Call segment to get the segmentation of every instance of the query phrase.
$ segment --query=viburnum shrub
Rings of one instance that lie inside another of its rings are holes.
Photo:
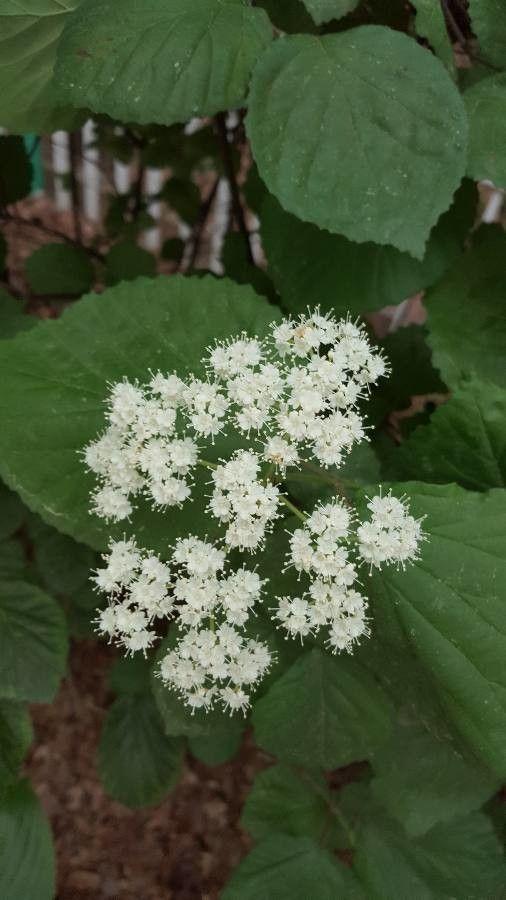
[[[69,635],[111,645],[110,703],[100,739],[96,764],[107,794],[130,807],[156,805],[176,787],[184,764],[220,765],[233,760],[245,742],[259,748],[265,767],[254,780],[240,818],[253,846],[222,888],[225,900],[343,898],[494,900],[503,896],[504,777],[506,768],[506,242],[499,208],[506,177],[506,6],[495,0],[124,0],[0,0],[0,218],[3,225],[0,306],[0,899],[50,900],[56,893],[51,832],[31,785],[19,772],[33,738],[26,704],[52,701],[66,672]],[[68,134],[73,167],[58,187],[71,190],[71,225],[46,222],[30,201],[33,153],[21,135]],[[102,175],[102,220],[84,227],[79,203],[88,185],[90,150]],[[155,254],[142,246],[156,225],[163,241]],[[128,166],[132,182],[108,189],[120,166]],[[213,895],[202,872],[202,896]]]

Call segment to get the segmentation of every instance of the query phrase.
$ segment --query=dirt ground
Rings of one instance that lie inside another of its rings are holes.
[[[232,870],[249,848],[249,838],[239,825],[241,809],[255,774],[267,764],[268,758],[246,741],[238,757],[231,763],[210,768],[188,757],[181,782],[161,805],[140,811],[132,811],[110,799],[102,789],[95,765],[95,759],[100,730],[107,706],[112,699],[106,685],[107,672],[114,657],[109,647],[91,641],[74,643],[71,651],[69,672],[54,703],[32,708],[36,738],[26,768],[53,827],[58,865],[58,900],[173,900],[215,900]]]

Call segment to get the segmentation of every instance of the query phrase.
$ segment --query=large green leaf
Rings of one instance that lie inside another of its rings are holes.
[[[416,841],[409,841],[400,828],[379,817],[367,824],[358,841],[353,867],[364,888],[366,897],[381,900],[412,897],[417,900],[449,900],[455,898],[470,900],[481,900],[501,897],[505,871],[500,845],[487,818],[478,812],[467,817],[437,826]]]
[[[489,226],[479,241],[438,284],[429,290],[425,299],[428,311],[429,340],[434,352],[434,363],[440,370],[445,381],[452,387],[456,386],[464,375],[476,374],[481,378],[490,380],[502,386],[506,386],[506,369],[504,362],[506,347],[506,316],[504,298],[506,290],[506,268],[503,263],[506,250],[506,236],[503,231]]]
[[[282,835],[271,835],[255,847],[234,872],[222,895],[223,900],[299,900],[358,900],[364,896],[350,871],[308,838]]]
[[[390,244],[421,258],[431,228],[448,205],[464,173],[467,128],[464,104],[442,64],[432,54],[401,33],[380,26],[368,26],[318,38],[307,35],[285,37],[272,44],[262,56],[254,72],[247,125],[260,175],[285,209],[308,221],[359,242]]]
[[[467,173],[477,180],[488,179],[499,187],[506,187],[506,74],[501,73],[483,79],[466,91],[464,97],[469,119],[469,140]],[[505,64],[506,62],[506,40],[505,42]]]
[[[304,653],[272,686],[265,695],[255,704],[253,718],[256,739],[259,745],[286,762],[315,768],[332,769],[369,756],[388,736],[391,725],[391,709],[386,696],[367,671],[351,659],[340,656],[336,657],[315,648]]]
[[[85,473],[80,450],[104,428],[104,404],[111,382],[127,377],[147,381],[151,370],[178,371],[182,376],[193,370],[202,376],[201,358],[205,348],[215,340],[243,331],[262,334],[279,313],[250,289],[225,279],[173,277],[119,284],[98,296],[89,295],[65,313],[61,319],[40,324],[29,333],[0,344],[2,426],[0,438],[0,465],[6,481],[49,523],[98,549],[104,547],[110,534],[133,533],[149,547],[165,552],[176,535],[191,532],[211,533],[213,525],[206,513],[209,475],[203,468],[197,473],[193,502],[167,517],[143,507],[132,516],[131,524],[112,529],[89,513],[89,492],[95,481]],[[206,453],[216,460],[229,449],[220,438]]]
[[[455,482],[471,490],[485,490],[495,487],[506,487],[506,392],[492,384],[474,379],[463,383],[446,403],[436,409],[428,423],[417,427],[406,441],[397,449],[393,449],[389,457],[387,472],[390,477],[411,479],[416,478],[435,483]]]
[[[413,482],[394,487],[395,493],[408,495],[411,511],[417,517],[425,516],[423,527],[428,539],[422,544],[420,560],[403,571],[397,571],[391,567],[374,576],[367,584],[376,621],[373,627],[378,631],[385,645],[408,642],[431,677],[439,699],[451,720],[477,755],[501,777],[506,774],[506,676],[504,664],[506,649],[506,608],[504,602],[506,579],[506,491],[492,490],[486,494],[471,493],[454,485],[438,486]]]
[[[331,818],[329,807],[331,803],[330,794],[324,778],[320,775],[303,771],[299,774],[287,767],[278,764],[257,775],[246,801],[240,822],[255,840],[261,840],[274,833],[289,835],[295,837],[306,836],[318,838],[324,831]]]
[[[20,133],[31,131],[39,133],[59,128],[74,127],[76,119],[75,113],[59,108],[51,82],[57,43],[67,16],[77,5],[80,0],[0,0],[0,124],[12,131]]]
[[[83,248],[64,243],[48,243],[36,249],[26,261],[25,266],[25,272],[28,283],[35,293],[46,294],[81,294],[90,290],[95,279],[94,271],[89,256]]]
[[[261,233],[271,275],[282,298],[283,305],[292,312],[305,311],[308,305],[320,305],[323,310],[335,310],[338,314],[361,313],[398,303],[437,281],[462,252],[464,239],[474,222],[477,203],[477,192],[474,184],[466,180],[457,194],[451,209],[441,217],[430,236],[424,258],[420,261],[391,247],[368,243],[358,244],[302,221],[284,210],[272,195],[267,195],[261,207]]]
[[[64,615],[56,602],[33,585],[19,581],[5,581],[0,584],[0,698],[38,702],[46,702],[52,700],[65,670],[67,649],[67,639]]]
[[[0,287],[0,338],[9,338],[14,336],[17,332],[31,328],[36,323],[36,319],[32,316],[24,314],[23,309],[23,304],[18,300],[8,294],[4,289]]]
[[[304,4],[310,13],[315,23],[319,25],[333,19],[338,19],[344,16],[352,10],[358,5],[359,0],[304,0]]]
[[[421,724],[401,720],[386,745],[380,748],[374,759],[375,777],[371,784],[374,796],[383,803],[393,817],[402,823],[409,834],[414,836],[423,834],[439,822],[447,821],[482,807],[499,785],[497,780],[474,762],[464,758],[461,752],[443,735],[433,735]]]
[[[0,799],[5,786],[13,781],[17,776],[19,768],[27,751],[33,739],[33,731],[29,714],[22,704],[11,701],[0,701]]]
[[[470,0],[469,9],[473,31],[477,35],[481,52],[487,61],[500,68],[506,68],[506,8],[502,0]]]
[[[239,716],[230,717],[225,727],[209,734],[189,736],[188,741],[188,747],[193,756],[208,766],[220,765],[232,759],[240,748],[246,725],[244,718]]]
[[[57,595],[71,595],[83,588],[87,584],[92,569],[96,568],[97,556],[87,545],[79,544],[69,537],[48,526],[39,518],[31,515],[28,527],[29,535],[33,545],[33,557],[44,586],[51,592]]]
[[[55,865],[51,831],[34,792],[27,781],[22,781],[12,787],[0,803],[0,896],[5,900],[53,900],[55,893]]]
[[[455,73],[454,51],[448,35],[443,10],[439,0],[415,0],[414,5],[416,9],[416,28],[417,34],[427,39],[436,53],[445,64],[451,73]]]
[[[62,101],[108,114],[117,119],[146,123],[168,124],[187,121],[194,116],[210,115],[242,104],[246,95],[250,73],[258,55],[271,40],[272,28],[264,11],[253,9],[243,0],[147,0],[141,4],[136,0],[123,0],[119,3],[108,0],[88,0],[68,21],[59,45],[55,76]]]
[[[103,726],[98,753],[99,772],[105,789],[114,799],[131,807],[139,807],[159,803],[177,781],[180,773],[182,756],[182,742],[165,734],[159,714],[152,696],[147,694],[126,694],[118,698],[109,710]]]

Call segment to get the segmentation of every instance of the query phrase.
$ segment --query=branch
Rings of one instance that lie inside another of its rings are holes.
[[[232,202],[232,207],[235,221],[237,226],[245,239],[247,259],[253,266],[255,264],[250,241],[250,234],[246,224],[243,206],[241,200],[239,188],[234,167],[230,144],[228,138],[228,132],[224,113],[218,113],[215,118],[220,142],[221,154],[225,172],[230,187]]]
[[[188,259],[187,268],[190,269],[194,266],[200,247],[206,223],[212,209],[221,177],[217,176],[213,185],[207,197],[202,203],[200,207],[198,217],[193,229],[191,252]]]
[[[0,210],[0,220],[35,229],[52,236],[56,237],[69,244],[83,250],[91,256],[103,263],[105,256],[94,248],[68,236],[67,234],[44,224],[40,219],[36,218],[30,220],[18,215],[13,215],[4,208]]]

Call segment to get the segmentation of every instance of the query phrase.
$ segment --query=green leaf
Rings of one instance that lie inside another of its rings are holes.
[[[368,26],[317,38],[306,35],[282,38],[270,46],[260,59],[253,76],[248,123],[253,153],[261,176],[285,209],[302,219],[358,242],[388,243],[421,259],[431,227],[448,207],[464,173],[467,126],[463,101],[440,61],[406,36],[383,26]]]
[[[487,61],[503,69],[506,65],[506,8],[501,0],[470,0],[469,10],[473,32],[477,35],[481,52]]]
[[[310,306],[319,304],[324,311],[333,310],[338,314],[361,313],[398,303],[437,281],[462,252],[464,240],[474,222],[477,205],[477,192],[474,183],[464,181],[450,210],[443,214],[431,233],[423,260],[418,261],[392,247],[369,243],[358,244],[320,229],[285,212],[272,195],[267,195],[261,207],[261,235],[271,275],[282,298],[283,304],[290,312],[303,312]]]
[[[193,756],[208,766],[221,765],[234,757],[240,748],[246,724],[243,718],[237,715],[229,718],[229,722],[224,724],[224,728],[207,735],[200,735],[190,736],[188,740],[189,749]]]
[[[8,294],[5,290],[0,287],[0,338],[8,338],[12,337],[20,331],[27,330],[36,324],[36,319],[24,313],[22,303],[18,300]]]
[[[32,167],[24,145],[23,138],[11,135],[5,136],[0,136],[0,201],[4,206],[13,203],[25,197],[30,193],[32,177]]]
[[[303,32],[316,33],[317,29],[313,20],[308,13],[304,5],[303,0],[257,0],[256,5],[265,9],[272,23],[282,32],[291,33]]]
[[[474,379],[462,383],[449,400],[435,410],[427,424],[418,426],[398,449],[392,450],[387,471],[390,477],[411,479],[416,478],[434,483],[456,482],[466,488],[480,491],[495,487],[506,487],[506,392],[492,385]]]
[[[11,491],[0,481],[0,542],[11,536],[22,524],[27,512],[17,494]]]
[[[29,528],[30,537],[33,543],[34,560],[45,587],[51,592],[60,595],[70,595],[79,590],[88,582],[92,569],[96,568],[97,556],[88,546],[78,543],[71,538],[46,525],[42,520],[32,516],[30,521]]]
[[[14,538],[9,540],[4,540],[0,542],[0,579],[4,580],[22,578],[26,575],[26,556],[20,541]]]
[[[29,714],[23,705],[12,701],[0,701],[0,799],[5,786],[15,780],[20,766],[33,740],[33,731]]]
[[[403,824],[409,835],[414,836],[423,834],[439,822],[444,822],[476,810],[484,804],[498,787],[498,779],[493,777],[474,762],[465,758],[450,741],[430,733],[423,725],[403,721],[398,724],[390,739],[376,754],[373,762],[375,774],[371,787],[374,796],[382,803],[392,816]]]
[[[500,897],[504,878],[504,864],[499,843],[487,818],[478,812],[468,817],[437,826],[417,841],[409,841],[398,827],[380,818],[366,826],[358,842],[354,859],[354,868],[364,888],[366,897],[383,900],[412,897],[418,900],[448,900],[452,898],[465,898],[471,900]]]
[[[67,636],[63,613],[54,600],[33,585],[19,581],[5,581],[0,584],[0,698],[36,702],[47,702],[53,699],[65,670],[67,650]]]
[[[391,567],[373,576],[367,584],[375,617],[374,629],[387,646],[408,643],[432,679],[438,698],[449,717],[475,754],[501,777],[506,773],[505,729],[506,689],[504,662],[506,647],[506,611],[503,597],[506,580],[506,493],[500,490],[492,490],[487,494],[472,493],[454,485],[440,486],[412,482],[392,487],[396,495],[408,494],[411,513],[416,517],[425,516],[423,527],[427,540],[422,544],[420,560],[399,572]]]
[[[469,120],[469,141],[467,171],[469,175],[478,180],[488,179],[499,187],[506,187],[506,74],[502,73],[483,79],[466,91],[464,97]],[[505,63],[506,61],[506,40],[505,42]]]
[[[130,807],[142,807],[160,802],[177,781],[180,773],[182,757],[182,742],[165,734],[157,708],[150,694],[129,694],[119,697],[108,711],[101,735],[98,753],[98,768],[105,790],[116,800]]]
[[[416,9],[416,30],[417,34],[427,39],[437,55],[443,62],[453,76],[455,72],[455,64],[453,48],[448,35],[444,14],[439,0],[415,0],[414,5]]]
[[[169,238],[162,244],[161,254],[162,258],[169,261],[173,261],[179,264],[184,254],[185,244],[183,240],[179,238]]]
[[[145,658],[140,655],[136,655],[132,657],[119,657],[114,663],[110,672],[109,683],[110,689],[114,692],[119,694],[138,695],[144,695],[150,692],[151,688],[151,680],[150,682],[151,671],[149,663]]]
[[[13,132],[31,132],[40,133],[57,129],[76,127],[78,118],[76,112],[59,108],[51,82],[57,43],[69,12],[75,8],[80,0],[0,0],[0,116],[1,125]]]
[[[282,835],[271,835],[255,847],[234,872],[222,895],[223,900],[309,900],[359,900],[363,895],[351,872],[338,862],[328,853],[308,838]]]
[[[280,313],[246,286],[239,286],[225,279],[174,276],[119,284],[98,296],[91,295],[68,309],[60,319],[40,324],[28,334],[0,343],[1,399],[0,465],[6,482],[15,488],[29,506],[55,527],[99,549],[105,547],[111,535],[135,534],[140,543],[166,554],[169,545],[178,534],[197,533],[212,535],[213,525],[205,512],[209,490],[207,470],[199,470],[194,489],[194,500],[169,518],[142,506],[132,517],[130,525],[111,528],[89,512],[89,492],[95,482],[85,471],[80,450],[104,428],[104,403],[111,383],[125,377],[147,381],[150,370],[176,371],[184,377],[190,371],[203,375],[201,357],[210,343],[245,330],[262,336]],[[230,441],[218,438],[207,454],[215,460],[230,452]]]
[[[358,5],[359,0],[304,0],[304,4],[308,10],[316,24],[320,25],[333,19],[339,19],[346,15]]]
[[[428,291],[425,300],[428,311],[429,343],[432,347],[434,363],[440,370],[445,381],[452,387],[457,385],[463,376],[470,376],[475,373],[481,378],[506,387],[506,368],[503,363],[506,350],[506,317],[504,313],[504,297],[506,289],[506,270],[504,266],[504,254],[506,250],[506,235],[501,231],[489,226],[481,239],[440,282]]]
[[[256,842],[276,833],[297,837],[307,836],[318,839],[329,823],[329,813],[330,795],[325,781],[322,776],[302,771],[299,775],[287,767],[278,764],[258,774],[246,801],[241,818],[241,824],[251,835]]]
[[[88,0],[67,22],[59,45],[55,76],[62,101],[108,114],[117,119],[142,123],[170,124],[240,106],[244,102],[251,70],[258,56],[272,38],[272,30],[265,12],[250,7],[244,0],[195,0],[189,5],[186,0],[152,0],[141,5],[135,0],[124,0],[120,5],[106,0]]]
[[[316,648],[302,654],[298,659],[254,706],[253,721],[256,739],[260,746],[286,762],[315,768],[332,769],[369,756],[387,738],[390,728],[390,705],[386,696],[366,671],[352,660],[342,656],[334,657]]]
[[[187,223],[193,223],[198,215],[201,203],[201,195],[197,185],[188,179],[176,178],[172,177],[165,184],[161,192],[161,198],[171,209],[175,211],[182,220]]]
[[[42,294],[74,294],[79,295],[89,290],[92,286],[95,279],[93,267],[85,250],[78,247],[62,243],[49,243],[35,250],[25,262],[25,275],[30,286],[35,293]]]
[[[277,295],[273,284],[267,274],[262,269],[250,262],[247,255],[244,235],[235,232],[227,234],[225,239],[222,252],[222,261],[225,273],[229,277],[240,284],[250,284],[258,294],[267,297],[275,302]]]
[[[55,893],[55,867],[52,837],[49,825],[37,798],[28,781],[24,780],[11,787],[0,803],[0,896],[7,900],[53,900]]]
[[[108,285],[112,285],[122,281],[128,281],[133,280],[141,276],[154,277],[156,273],[156,262],[154,256],[146,250],[139,246],[132,240],[126,240],[114,245],[109,251],[106,257],[105,268],[105,280]]]

